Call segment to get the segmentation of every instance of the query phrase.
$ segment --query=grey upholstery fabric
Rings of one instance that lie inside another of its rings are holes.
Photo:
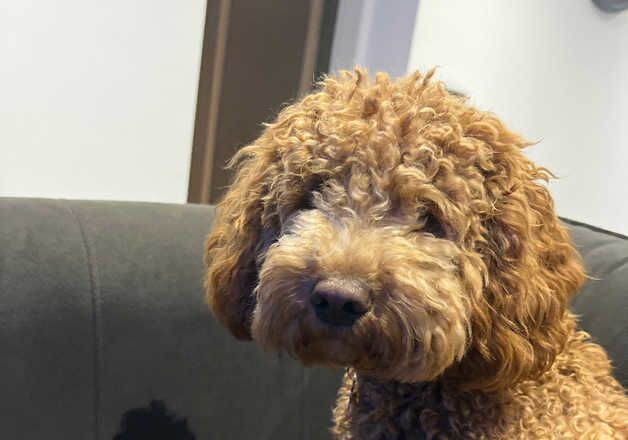
[[[0,198],[0,433],[6,439],[112,439],[124,412],[130,409],[147,406],[151,399],[161,400],[180,417],[185,417],[189,428],[198,439],[329,439],[330,410],[339,381],[339,372],[304,368],[294,361],[261,352],[254,344],[235,342],[213,319],[202,299],[202,245],[213,215],[213,208],[205,206],[83,201],[64,201]],[[572,224],[571,232],[585,258],[590,274],[601,280],[589,282],[573,305],[582,316],[582,324],[609,350],[617,367],[617,376],[628,382],[626,317],[628,304],[628,240]]]
[[[613,362],[614,368],[614,376],[628,389],[628,238],[573,221],[565,220],[576,247],[583,257],[589,279],[572,302],[572,308],[580,317],[580,326],[591,334],[598,342],[604,346]]]
[[[176,415],[187,418],[188,427],[198,439],[326,439],[338,376],[325,370],[305,369],[293,361],[262,353],[254,344],[235,342],[214,320],[204,304],[201,287],[203,270],[201,258],[204,238],[210,226],[213,213],[212,207],[110,202],[88,202],[15,199],[0,199],[0,416],[0,437],[8,439],[112,439],[125,410],[146,406],[152,398],[163,401]]]

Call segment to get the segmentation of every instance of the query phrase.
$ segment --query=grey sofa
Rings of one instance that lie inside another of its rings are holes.
[[[331,409],[340,372],[304,368],[293,361],[260,351],[254,344],[235,342],[213,319],[202,298],[202,243],[212,221],[213,208],[208,206],[4,198],[0,200],[0,437],[8,439],[119,439],[133,438],[212,439],[327,439]],[[628,239],[575,223],[568,225],[594,279],[588,282],[572,305],[582,316],[581,324],[607,348],[616,366],[616,376],[628,386]],[[188,434],[170,434],[164,426],[146,437],[123,436],[133,424],[162,417]]]

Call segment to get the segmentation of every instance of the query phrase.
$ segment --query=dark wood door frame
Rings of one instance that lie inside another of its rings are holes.
[[[232,176],[224,168],[225,161],[239,148],[254,139],[261,129],[260,123],[268,119],[286,102],[308,91],[317,77],[328,70],[333,30],[339,0],[309,0],[305,1],[283,0],[208,0],[206,14],[189,182],[188,203],[216,203]]]
[[[213,152],[221,83],[229,19],[228,21],[231,0],[221,0],[215,1],[207,0],[206,14],[196,110],[188,193],[188,202],[209,204],[209,186],[213,164]]]

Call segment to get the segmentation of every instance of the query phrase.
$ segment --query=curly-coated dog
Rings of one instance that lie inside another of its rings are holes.
[[[238,169],[233,184],[221,203],[206,248],[206,296],[214,315],[239,339],[253,339],[266,348],[286,352],[308,365],[347,367],[335,410],[333,432],[338,439],[404,439],[625,438],[628,434],[628,401],[622,388],[611,375],[611,366],[604,350],[578,329],[567,303],[585,279],[581,261],[555,211],[545,183],[551,174],[528,160],[521,151],[528,143],[505,127],[496,116],[473,108],[428,74],[417,73],[393,82],[383,73],[370,80],[358,69],[322,81],[318,90],[284,109],[255,142],[238,151],[231,164]]]

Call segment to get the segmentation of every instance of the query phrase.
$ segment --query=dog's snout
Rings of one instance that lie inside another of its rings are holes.
[[[310,303],[318,318],[325,323],[336,326],[351,326],[362,316],[369,311],[371,304],[369,292],[367,288],[357,281],[337,279],[327,279],[317,283],[312,292],[310,299]]]

